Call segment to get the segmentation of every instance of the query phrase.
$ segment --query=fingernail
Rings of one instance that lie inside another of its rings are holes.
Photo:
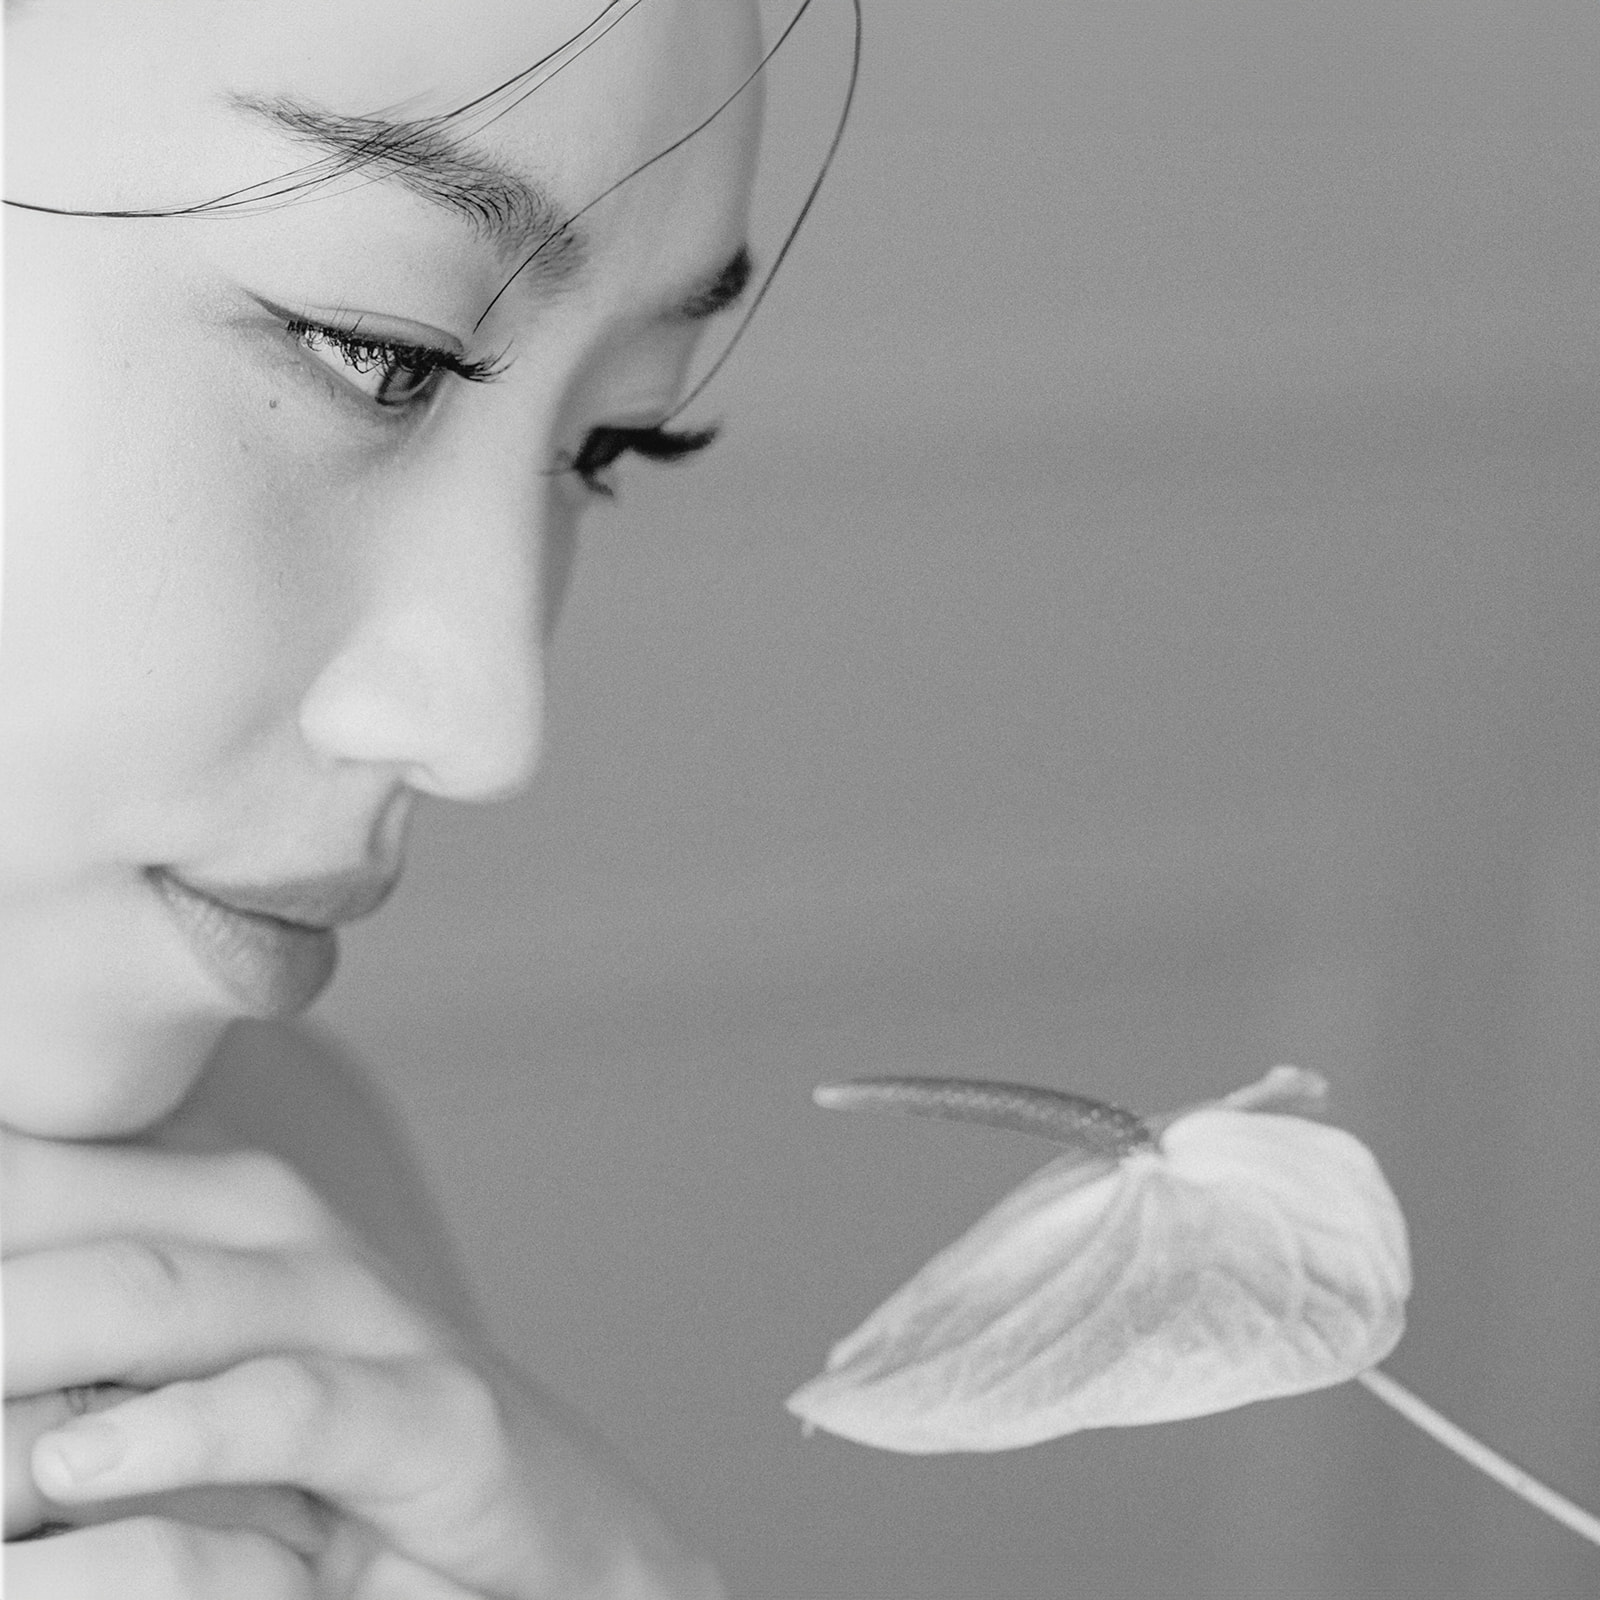
[[[100,1475],[117,1463],[123,1454],[124,1442],[121,1430],[106,1422],[96,1419],[47,1435],[36,1443],[34,1454],[35,1476],[68,1488]],[[49,1484],[41,1480],[40,1487],[48,1490]]]

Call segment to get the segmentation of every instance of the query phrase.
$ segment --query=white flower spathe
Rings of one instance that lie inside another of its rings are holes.
[[[1411,1280],[1406,1231],[1399,1205],[1371,1154],[1352,1134],[1301,1118],[1242,1109],[1258,1091],[1249,1090],[1171,1121],[1154,1145],[1117,1158],[1070,1155],[1045,1167],[924,1268],[830,1353],[826,1372],[790,1397],[788,1408],[808,1423],[865,1444],[911,1453],[997,1450],[1027,1445],[1083,1429],[1172,1421],[1345,1381],[1381,1360],[1400,1339]]]

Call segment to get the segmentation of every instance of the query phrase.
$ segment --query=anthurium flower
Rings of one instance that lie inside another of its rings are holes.
[[[819,1103],[847,1108],[875,1105],[1047,1132],[1072,1151],[1041,1170],[926,1266],[830,1353],[826,1372],[790,1397],[788,1408],[811,1425],[880,1448],[916,1453],[1004,1450],[1091,1428],[1165,1422],[1334,1384],[1358,1375],[1387,1355],[1402,1335],[1410,1272],[1405,1225],[1398,1203],[1369,1151],[1348,1132],[1276,1108],[1309,1109],[1325,1089],[1315,1074],[1278,1067],[1257,1085],[1156,1125],[1083,1098],[1024,1087],[943,1080],[870,1080],[818,1090]]]

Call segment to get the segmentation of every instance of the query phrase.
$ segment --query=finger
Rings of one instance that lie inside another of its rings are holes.
[[[48,1513],[39,1528],[87,1527],[140,1517],[153,1517],[220,1531],[251,1531],[266,1535],[307,1560],[323,1560],[347,1528],[330,1508],[297,1489],[273,1485],[204,1486],[151,1495],[135,1495],[71,1505],[44,1496]],[[363,1535],[358,1542],[364,1545],[371,1542]],[[24,1537],[37,1535],[37,1527]]]
[[[314,1243],[340,1231],[333,1215],[311,1186],[285,1163],[258,1151],[198,1154],[127,1145],[84,1144],[38,1139],[6,1130],[0,1134],[0,1247],[9,1256],[132,1233],[205,1242],[241,1249]]]
[[[182,1377],[209,1374],[271,1350],[323,1350],[374,1357],[410,1355],[439,1344],[439,1331],[420,1309],[400,1299],[373,1270],[351,1256],[313,1252],[236,1251],[172,1241],[121,1238],[13,1257],[6,1265],[4,1338],[7,1394],[28,1394],[93,1382],[118,1381],[148,1388]]]
[[[46,1495],[66,1503],[207,1484],[289,1483],[329,1500],[343,1512],[373,1526],[396,1552],[470,1585],[500,1583],[508,1573],[554,1572],[549,1540],[517,1493],[494,1395],[468,1368],[437,1361],[383,1362],[274,1355],[240,1365],[210,1379],[173,1383],[43,1436],[34,1447],[31,1470]]]
[[[8,1540],[31,1535],[42,1527],[57,1524],[83,1526],[147,1513],[219,1530],[249,1529],[268,1534],[307,1559],[327,1555],[334,1514],[299,1490],[257,1485],[189,1488],[157,1496],[70,1505],[45,1495],[36,1483],[31,1464],[32,1448],[40,1437],[78,1418],[108,1409],[143,1391],[108,1384],[50,1393],[7,1403],[5,1410],[5,1536]]]
[[[100,1410],[134,1396],[139,1390],[110,1384],[49,1392],[6,1402],[4,1436],[5,1465],[4,1488],[4,1535],[8,1540],[23,1535],[58,1516],[61,1508],[41,1493],[32,1477],[31,1450],[39,1437],[79,1416]]]
[[[288,1482],[316,1494],[375,1531],[393,1553],[474,1592],[625,1594],[645,1600],[684,1600],[720,1594],[714,1573],[682,1557],[653,1518],[637,1516],[564,1435],[526,1419],[515,1442],[496,1391],[468,1367],[440,1359],[389,1362],[274,1356],[241,1365],[212,1379],[172,1384],[42,1437],[35,1449],[32,1468],[45,1490],[62,1501],[201,1483]]]
[[[317,1600],[310,1567],[299,1557],[265,1534],[194,1527],[156,1517],[137,1517],[5,1547],[5,1591],[10,1600],[104,1600],[113,1594],[120,1600]]]
[[[442,1363],[402,1363],[276,1355],[240,1364],[213,1378],[171,1383],[90,1417],[75,1418],[38,1437],[30,1465],[41,1490],[64,1503],[176,1489],[199,1484],[288,1483],[331,1499],[356,1515],[426,1502],[430,1514],[450,1511],[450,1498],[477,1499],[472,1470],[495,1432],[492,1396],[468,1396],[472,1375],[464,1368],[446,1369]]]

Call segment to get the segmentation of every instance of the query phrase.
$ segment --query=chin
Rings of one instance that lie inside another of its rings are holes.
[[[12,1014],[0,1026],[0,1126],[33,1136],[66,1139],[104,1139],[133,1136],[154,1126],[179,1107],[198,1082],[230,1021],[226,1016],[198,1016],[130,1024],[126,1018],[98,1022],[80,1012],[68,1019],[30,1019]]]

